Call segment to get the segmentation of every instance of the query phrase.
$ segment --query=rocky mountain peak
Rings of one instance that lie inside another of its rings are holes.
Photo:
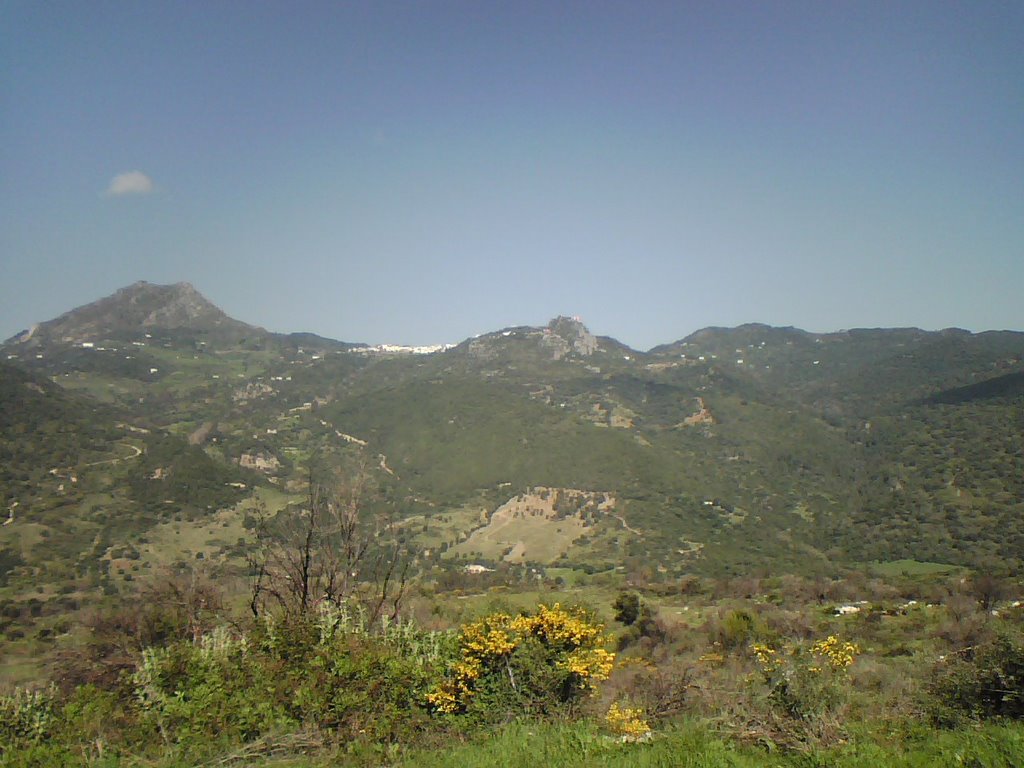
[[[559,359],[570,353],[589,356],[598,350],[598,340],[582,322],[579,317],[572,317],[558,316],[549,322],[544,330],[543,345],[551,350],[555,360]]]
[[[47,322],[34,326],[32,330],[16,337],[10,341],[34,344],[54,343],[69,344],[135,334],[149,329],[186,330],[221,333],[230,336],[243,336],[260,330],[229,317],[186,281],[164,286],[139,280],[111,295],[75,309]]]

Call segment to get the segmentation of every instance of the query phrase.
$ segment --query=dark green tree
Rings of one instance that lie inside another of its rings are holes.
[[[627,626],[633,625],[641,615],[641,601],[639,595],[634,592],[622,592],[616,598],[612,606],[615,610],[615,620]]]

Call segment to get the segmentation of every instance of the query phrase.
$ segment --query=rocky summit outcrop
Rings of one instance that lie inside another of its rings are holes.
[[[455,348],[465,350],[471,358],[497,365],[518,365],[541,361],[556,361],[578,357],[589,357],[602,350],[606,351],[610,348],[629,350],[618,342],[592,334],[578,317],[557,316],[544,327],[530,326],[518,326],[475,337]]]
[[[598,340],[586,327],[579,318],[572,318],[560,316],[552,320],[544,330],[544,334],[541,342],[545,348],[551,350],[554,359],[558,360],[572,353],[588,357],[598,350]]]

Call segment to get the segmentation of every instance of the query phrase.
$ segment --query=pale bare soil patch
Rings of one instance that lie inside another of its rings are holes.
[[[539,487],[510,499],[491,514],[486,525],[474,531],[466,541],[452,548],[452,554],[511,562],[551,563],[556,560],[615,508],[615,499],[610,494],[574,489],[559,489]]]

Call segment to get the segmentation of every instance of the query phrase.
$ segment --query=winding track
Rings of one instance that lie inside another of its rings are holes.
[[[125,443],[120,443],[119,445],[130,448],[136,452],[130,456],[120,457],[92,462],[82,465],[82,468],[96,466],[106,464],[116,464],[122,461],[128,460],[136,458],[142,454],[143,450],[137,446]]]

